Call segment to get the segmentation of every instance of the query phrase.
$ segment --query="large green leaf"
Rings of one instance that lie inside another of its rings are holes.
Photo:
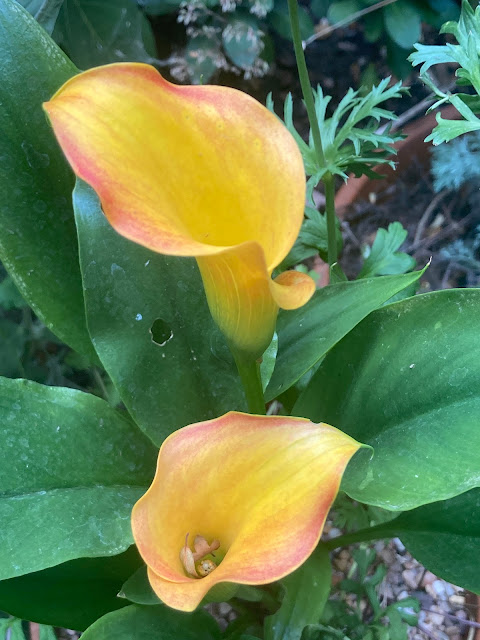
[[[305,626],[318,623],[324,607],[329,595],[331,586],[331,568],[328,550],[319,544],[313,555],[297,570],[282,580],[282,584],[285,590],[284,598],[280,607],[275,613],[265,619],[265,640],[300,640]]]
[[[155,55],[155,47],[153,35],[149,22],[140,10],[136,0],[68,0],[64,0],[57,22],[54,34],[55,39],[61,44],[75,64],[82,69],[114,62],[150,62]]]
[[[204,611],[198,611],[191,614],[181,613],[163,606],[143,607],[136,604],[106,615],[93,624],[82,636],[82,640],[216,640],[221,636],[217,625],[213,618]]]
[[[79,557],[109,556],[122,552],[132,544],[130,517],[131,508],[148,486],[154,471],[156,451],[142,433],[128,420],[97,397],[71,389],[48,387],[24,380],[11,380],[4,378],[0,380],[0,432],[3,462],[0,469],[0,578],[4,579],[43,569]]]
[[[412,555],[416,558],[428,569],[437,575],[453,583],[480,594],[480,578],[477,559],[480,553],[480,489],[476,488],[448,500],[431,503],[403,513],[394,519],[358,534],[359,539],[366,539],[361,536],[366,532],[366,537],[374,539],[399,536]],[[334,539],[329,545],[334,545]]]
[[[478,338],[480,310],[480,289],[443,291],[422,295],[386,306],[374,312],[339,343],[327,356],[294,409],[295,414],[327,422],[374,448],[374,455],[365,449],[357,453],[347,468],[341,487],[354,499],[394,510],[404,510],[452,497],[480,485],[480,469],[478,452],[480,447],[480,342]]]
[[[128,577],[142,562],[134,546],[123,553],[112,557],[84,558],[74,560],[40,571],[0,582],[0,609],[20,618],[70,629],[84,630],[99,618],[109,612],[130,604],[126,600],[117,596],[123,583]]]
[[[124,402],[139,425],[158,445],[173,431],[187,424],[215,417],[233,409],[245,409],[243,395],[233,361],[223,338],[210,316],[198,270],[194,260],[159,255],[121,237],[107,223],[95,194],[85,183],[78,182],[74,195],[89,328],[98,354],[117,387]]]
[[[480,489],[477,488],[445,501],[436,502],[404,513],[390,523],[412,555],[432,572],[448,581],[480,594],[480,574],[478,568],[478,559],[480,555]]]
[[[349,282],[342,282],[325,287],[317,291],[309,303],[295,311],[280,312],[277,325],[279,345],[275,368],[266,392],[267,400],[271,400],[294,384],[301,376],[313,366],[340,340],[371,312],[397,293],[410,285],[422,275],[423,271],[403,275],[379,277]]]
[[[79,351],[93,355],[93,350],[86,328],[76,234],[71,202],[73,176],[64,159],[41,107],[64,82],[76,73],[76,69],[26,10],[13,0],[2,0],[0,7],[0,225],[0,257],[14,279],[22,294],[45,324],[63,340]]]

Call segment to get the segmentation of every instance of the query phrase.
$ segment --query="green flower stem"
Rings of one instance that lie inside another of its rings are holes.
[[[337,262],[338,257],[337,254],[336,227],[335,204],[335,188],[333,175],[328,172],[324,175],[323,180],[325,189],[326,205],[325,205],[327,220],[328,259],[328,262],[330,266]]]
[[[253,414],[264,415],[266,414],[263,390],[260,373],[260,366],[257,361],[249,359],[232,349],[233,354],[240,377],[244,390],[249,412]]]
[[[327,169],[328,165],[325,157],[318,120],[316,115],[314,98],[306,64],[299,24],[297,0],[288,0],[289,15],[295,54],[301,87],[307,112],[318,164],[320,168]],[[328,241],[328,259],[330,266],[337,261],[337,253],[335,221],[334,184],[333,175],[327,170],[322,179],[325,187]]]
[[[394,537],[395,533],[391,527],[383,525],[383,524],[342,535],[322,543],[330,551],[341,547],[348,546],[355,543]]]
[[[304,54],[298,15],[298,7],[297,0],[288,0],[289,15],[295,54],[300,82],[310,125],[318,163],[320,167],[326,167],[326,162],[324,154],[318,120],[316,116],[314,99],[307,68]]]

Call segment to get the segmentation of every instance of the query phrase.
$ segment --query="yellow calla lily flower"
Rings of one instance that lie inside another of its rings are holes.
[[[210,309],[215,320],[235,348],[253,358],[259,357],[268,345],[273,334],[278,308],[295,309],[308,301],[316,287],[308,275],[288,271],[272,281],[272,271],[288,253],[298,234],[303,218],[305,191],[305,179],[302,158],[293,137],[276,117],[250,96],[230,88],[215,86],[177,86],[167,82],[151,65],[122,63],[92,69],[69,80],[44,106],[59,142],[75,173],[93,187],[100,198],[106,217],[120,234],[148,248],[163,254],[196,257],[201,272]]]
[[[156,474],[149,491],[135,504],[132,514],[133,535],[139,550],[148,567],[149,580],[154,591],[165,604],[183,611],[193,611],[212,587],[220,582],[254,585],[273,582],[292,572],[307,559],[318,543],[327,514],[338,491],[342,475],[349,460],[361,445],[344,433],[326,424],[315,424],[305,419],[274,416],[256,416],[231,411],[220,418],[184,427],[168,437],[160,449]]]

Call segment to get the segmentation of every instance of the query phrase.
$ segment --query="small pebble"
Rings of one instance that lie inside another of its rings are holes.
[[[419,583],[421,576],[417,570],[409,568],[403,571],[402,576],[407,586],[412,589],[416,589]]]
[[[398,552],[403,553],[404,553],[406,548],[405,547],[399,538],[394,538],[393,540],[393,544],[394,544]]]
[[[421,584],[422,587],[424,587],[429,584],[430,584],[436,580],[437,578],[434,574],[429,571],[426,571],[423,577]]]

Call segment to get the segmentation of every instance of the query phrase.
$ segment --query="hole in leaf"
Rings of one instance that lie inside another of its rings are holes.
[[[164,346],[173,336],[173,333],[169,325],[161,318],[157,318],[153,323],[150,329],[151,336],[154,343],[160,346]]]

